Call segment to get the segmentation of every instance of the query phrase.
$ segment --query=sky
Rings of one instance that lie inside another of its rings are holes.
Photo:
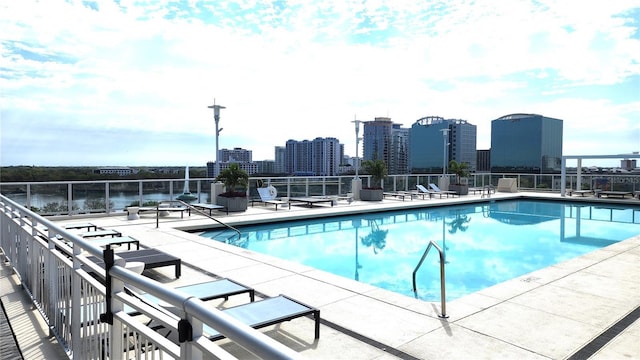
[[[311,140],[317,137],[335,137],[344,145],[347,156],[355,156],[356,136],[353,121],[387,117],[407,128],[425,115],[466,120],[477,127],[477,149],[490,149],[490,121],[511,113],[534,113],[563,120],[563,155],[592,154],[619,154],[640,151],[640,1],[519,0],[445,1],[417,0],[328,0],[150,1],[0,0],[0,165],[71,166],[204,166],[215,159],[215,126],[211,104],[221,105],[219,149],[239,147],[253,151],[253,160],[274,160],[274,146],[284,146],[287,140]]]

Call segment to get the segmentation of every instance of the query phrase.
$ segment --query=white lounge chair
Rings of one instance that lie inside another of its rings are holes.
[[[455,196],[457,192],[453,191],[447,191],[441,190],[438,186],[433,183],[429,183],[429,187],[432,189],[430,191],[434,194],[439,194],[441,199],[443,195],[447,195],[445,196],[449,197],[449,195]]]
[[[257,188],[258,193],[260,197],[260,200],[255,199],[251,200],[252,205],[253,207],[254,202],[260,202],[266,204],[271,204],[275,205],[275,210],[277,211],[279,205],[286,205],[289,209],[290,207],[288,198],[277,198],[277,190],[272,186],[267,187]]]
[[[433,194],[433,192],[427,189],[427,188],[420,184],[416,184],[416,187],[420,193],[425,194],[429,194],[430,199],[431,198]]]

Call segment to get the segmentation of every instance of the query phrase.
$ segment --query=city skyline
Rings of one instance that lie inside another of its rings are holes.
[[[355,156],[354,119],[370,121],[383,116],[407,128],[424,116],[462,119],[477,126],[477,149],[489,149],[491,121],[511,113],[533,113],[564,120],[563,154],[619,154],[640,151],[640,10],[634,1],[574,3],[529,1],[472,3],[427,1],[414,3],[329,1],[296,3],[231,1],[213,4],[194,1],[183,4],[141,4],[134,2],[52,1],[42,2],[27,0],[0,4],[0,44],[3,64],[0,70],[0,165],[74,166],[161,165],[174,166],[200,166],[215,159],[215,130],[211,105],[215,102],[226,107],[221,112],[219,149],[239,147],[252,150],[254,160],[273,160],[275,149],[291,139],[338,138],[348,156]]]

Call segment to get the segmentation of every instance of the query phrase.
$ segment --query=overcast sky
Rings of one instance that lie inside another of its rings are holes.
[[[202,166],[215,158],[215,130],[212,110],[206,107],[215,103],[225,106],[221,116],[220,148],[242,147],[253,151],[253,160],[274,159],[274,146],[284,146],[286,141],[335,136],[344,144],[347,155],[355,156],[354,118],[367,121],[384,115],[407,128],[424,116],[464,119],[478,126],[478,149],[490,148],[490,121],[511,113],[535,113],[564,120],[564,154],[616,154],[640,151],[640,6],[638,1],[509,0],[455,1],[366,1],[330,0],[264,1],[62,1],[0,0],[0,126],[0,165],[181,165]]]

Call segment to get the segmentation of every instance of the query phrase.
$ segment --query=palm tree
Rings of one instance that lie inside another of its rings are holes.
[[[469,176],[469,167],[468,163],[464,162],[458,162],[454,160],[451,160],[449,164],[449,170],[456,175],[456,184],[460,184],[460,179]]]
[[[236,187],[240,186],[246,188],[248,185],[249,176],[245,170],[241,169],[237,163],[231,163],[229,167],[220,172],[219,176],[216,179],[216,181],[220,181],[224,183],[227,193],[236,196],[244,196],[236,194]]]
[[[387,175],[387,171],[386,164],[383,160],[377,159],[371,160],[366,160],[362,162],[362,168],[364,171],[372,176],[373,183],[374,183],[372,187],[382,188],[382,182]]]

